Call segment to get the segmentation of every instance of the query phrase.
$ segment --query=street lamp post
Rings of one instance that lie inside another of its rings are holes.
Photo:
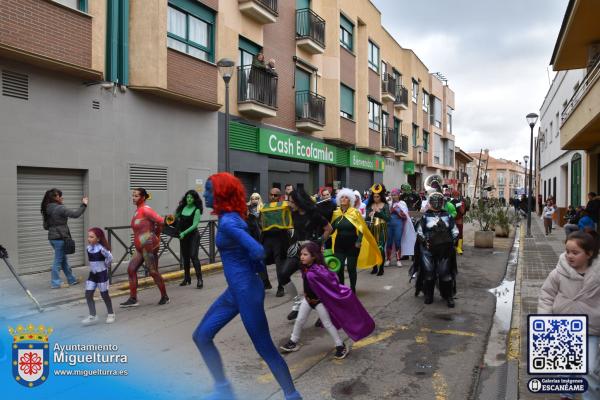
[[[229,136],[229,122],[230,118],[229,105],[229,83],[231,79],[233,72],[235,64],[232,60],[226,58],[222,58],[217,62],[217,66],[225,84],[225,171],[230,173]]]
[[[527,167],[529,158],[530,157],[526,155],[522,157],[524,158],[523,159],[525,164],[525,174],[527,174]],[[524,183],[524,190],[526,197],[527,195],[527,179],[525,176]]]
[[[529,182],[528,186],[527,207],[527,228],[526,237],[531,238],[531,207],[532,185],[532,171],[533,159],[532,155],[533,151],[533,129],[536,123],[537,123],[538,115],[534,113],[530,113],[525,117],[530,127],[531,132],[530,139],[530,147],[529,160],[531,161],[529,164]]]
[[[422,166],[422,153],[424,148],[423,145],[418,145],[413,147],[418,151],[419,176],[419,190],[423,190],[423,185]]]

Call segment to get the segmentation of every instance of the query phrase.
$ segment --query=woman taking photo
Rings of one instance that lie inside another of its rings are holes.
[[[120,304],[121,307],[135,307],[139,305],[137,298],[137,272],[143,263],[145,264],[156,285],[159,289],[161,294],[161,298],[158,305],[163,305],[169,303],[169,298],[167,295],[164,281],[158,270],[158,254],[160,242],[160,234],[162,226],[164,223],[163,218],[154,211],[150,206],[146,205],[146,201],[151,197],[144,188],[137,188],[132,191],[132,202],[138,207],[131,221],[131,226],[134,236],[135,253],[128,266],[130,297],[126,302]]]
[[[78,218],[85,212],[88,202],[88,198],[83,196],[82,203],[78,209],[74,210],[67,209],[63,204],[63,196],[60,190],[54,188],[46,191],[41,206],[41,213],[43,217],[43,223],[44,229],[48,230],[48,239],[54,250],[54,259],[51,274],[51,288],[56,289],[65,287],[60,278],[59,271],[62,269],[68,281],[69,285],[74,285],[80,282],[73,274],[65,253],[65,239],[71,239],[71,235],[67,223],[69,218]]]
[[[381,253],[382,259],[385,259],[385,254],[384,250],[387,239],[387,225],[390,219],[390,212],[388,204],[385,201],[386,190],[384,184],[374,184],[371,189],[371,194],[368,200],[366,214],[367,214],[366,221],[369,226],[371,231],[377,242]],[[384,275],[384,267],[383,262],[379,265],[375,265],[370,273],[379,276]]]
[[[184,278],[180,285],[181,286],[191,285],[190,260],[192,265],[193,264],[197,279],[197,288],[201,289],[203,286],[200,261],[198,256],[200,239],[200,235],[197,229],[200,222],[203,209],[203,205],[199,195],[195,190],[188,190],[180,201],[175,213],[175,217],[178,222],[180,245],[180,251],[184,269]]]

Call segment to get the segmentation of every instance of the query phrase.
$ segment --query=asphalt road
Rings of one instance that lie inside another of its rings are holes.
[[[333,360],[333,342],[324,329],[315,327],[316,312],[310,316],[303,332],[301,351],[285,355],[297,387],[305,399],[474,399],[474,385],[482,360],[495,307],[495,296],[487,290],[498,286],[504,274],[508,254],[509,240],[499,240],[494,251],[468,248],[460,259],[456,308],[449,309],[436,292],[436,302],[429,306],[424,305],[422,295],[414,298],[414,289],[408,281],[408,260],[402,268],[388,267],[383,277],[370,276],[369,271],[360,271],[358,278],[358,296],[377,322],[376,331],[369,337],[355,344],[341,335],[352,348],[348,357],[342,361]],[[61,344],[78,343],[114,343],[129,356],[128,377],[111,378],[143,388],[144,394],[139,397],[163,399],[196,398],[211,388],[211,378],[191,338],[192,333],[212,301],[224,290],[225,282],[221,272],[205,277],[205,289],[199,290],[192,286],[179,287],[177,281],[167,285],[171,304],[158,307],[159,292],[152,286],[139,293],[140,306],[132,309],[116,309],[117,320],[113,325],[100,324],[84,328],[78,322],[87,315],[87,307],[83,302],[69,304],[28,319],[37,325],[41,323],[54,327],[55,333],[50,340]],[[279,399],[284,398],[267,367],[256,353],[238,317],[222,330],[216,338],[227,372],[240,399]],[[292,293],[276,299],[274,289],[266,292],[265,306],[273,340],[278,347],[289,339],[293,325],[285,316],[290,312]],[[101,301],[97,301],[98,314],[102,322],[106,311]],[[76,392],[85,382],[74,380],[69,390]],[[301,288],[299,274],[294,277],[295,286]],[[116,305],[126,299],[118,296],[113,300]],[[9,325],[27,321],[2,321]],[[110,394],[110,384],[103,390]],[[269,275],[274,279],[273,266]],[[69,378],[51,377],[55,380]]]

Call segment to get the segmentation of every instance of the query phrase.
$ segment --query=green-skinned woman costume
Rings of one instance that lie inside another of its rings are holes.
[[[200,235],[197,229],[200,222],[203,209],[202,202],[198,193],[194,190],[188,190],[181,200],[175,213],[175,217],[178,225],[181,250],[181,257],[184,269],[184,278],[180,285],[181,286],[191,285],[190,260],[194,268],[197,279],[197,288],[201,289],[203,286],[200,261],[198,256],[200,239]]]
[[[382,261],[379,265],[375,265],[370,273],[380,276],[384,274],[384,267],[383,260],[385,260],[385,247],[387,239],[387,224],[390,220],[391,217],[389,207],[385,200],[386,190],[384,184],[374,184],[371,188],[371,192],[367,204],[366,215],[365,219],[379,247],[382,257]]]

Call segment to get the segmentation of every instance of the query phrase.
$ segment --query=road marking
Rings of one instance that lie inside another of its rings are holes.
[[[478,334],[473,332],[464,331],[449,329],[439,330],[435,330],[428,328],[421,328],[421,332],[425,332],[439,334],[452,335],[461,336],[474,337],[478,336]]]
[[[289,366],[290,373],[295,373],[302,369],[307,368],[317,363],[325,357],[325,356],[331,352],[327,351],[329,352],[320,353],[304,359],[298,363],[293,365],[294,366]],[[269,383],[274,381],[274,378],[271,372],[257,376],[257,382],[264,384]]]
[[[428,343],[428,339],[426,335],[424,334],[420,334],[415,337],[415,339],[417,344],[426,344]]]
[[[384,331],[374,336],[368,337],[357,342],[352,345],[353,350],[368,346],[377,343],[386,339],[392,336],[396,331],[407,330],[409,327],[402,325],[401,326]]]
[[[435,394],[435,400],[447,400],[447,383],[445,377],[441,373],[436,371],[433,375],[433,386]]]

